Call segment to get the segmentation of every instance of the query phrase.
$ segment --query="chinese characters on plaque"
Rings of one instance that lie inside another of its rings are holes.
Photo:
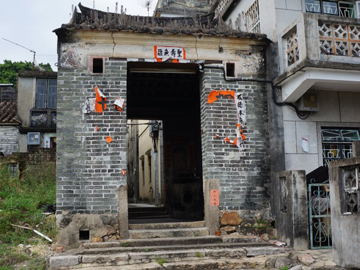
[[[184,48],[180,47],[175,47],[159,46],[155,46],[154,48],[155,54],[155,58],[160,59],[186,59],[185,50]]]
[[[219,190],[217,189],[213,189],[211,190],[210,191],[210,205],[213,206],[219,206]]]

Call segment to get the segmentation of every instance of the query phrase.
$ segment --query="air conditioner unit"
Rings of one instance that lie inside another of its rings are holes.
[[[317,93],[314,91],[308,91],[299,99],[298,104],[298,109],[301,111],[306,111],[315,112],[319,111],[319,105]]]
[[[40,132],[28,132],[27,135],[27,144],[30,145],[40,145]]]

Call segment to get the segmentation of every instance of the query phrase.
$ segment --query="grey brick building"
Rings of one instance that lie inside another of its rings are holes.
[[[127,158],[127,119],[162,120],[164,136],[164,158],[165,206],[171,215],[179,217],[191,216],[204,219],[204,211],[211,203],[204,192],[204,186],[207,180],[218,180],[220,185],[219,210],[236,211],[243,216],[252,216],[258,213],[265,215],[269,209],[269,148],[267,98],[265,75],[265,48],[268,41],[264,35],[245,33],[230,29],[220,22],[214,22],[212,14],[195,19],[191,18],[150,18],[100,12],[79,5],[81,12],[75,12],[71,21],[57,29],[59,57],[57,119],[57,222],[60,230],[58,242],[62,244],[74,245],[87,233],[86,238],[105,235],[110,226],[120,228],[121,236],[126,238],[127,214],[126,184]],[[113,104],[117,99],[126,101],[123,110],[119,111]],[[174,158],[179,152],[182,156],[180,161]]]

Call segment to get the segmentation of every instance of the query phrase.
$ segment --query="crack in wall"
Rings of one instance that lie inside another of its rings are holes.
[[[198,52],[197,43],[198,36],[195,36],[195,46],[196,60],[199,60]]]
[[[113,47],[112,57],[114,57],[114,54],[115,48],[117,44],[116,44],[113,36],[114,32],[111,32],[111,37],[113,41],[114,46]]]

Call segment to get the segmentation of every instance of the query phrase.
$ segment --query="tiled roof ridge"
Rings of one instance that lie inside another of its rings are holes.
[[[79,3],[80,14],[75,7],[73,16],[71,20],[68,24],[63,24],[60,29],[54,30],[56,32],[61,29],[93,31],[97,30],[117,32],[118,31],[128,31],[141,33],[164,34],[184,34],[186,35],[201,34],[213,36],[225,36],[249,38],[262,40],[266,39],[266,35],[242,32],[231,28],[231,26],[226,24],[222,19],[215,20],[213,12],[206,15],[196,15],[184,17],[156,17],[136,16],[128,15],[124,13],[117,13],[105,12],[85,7]]]

